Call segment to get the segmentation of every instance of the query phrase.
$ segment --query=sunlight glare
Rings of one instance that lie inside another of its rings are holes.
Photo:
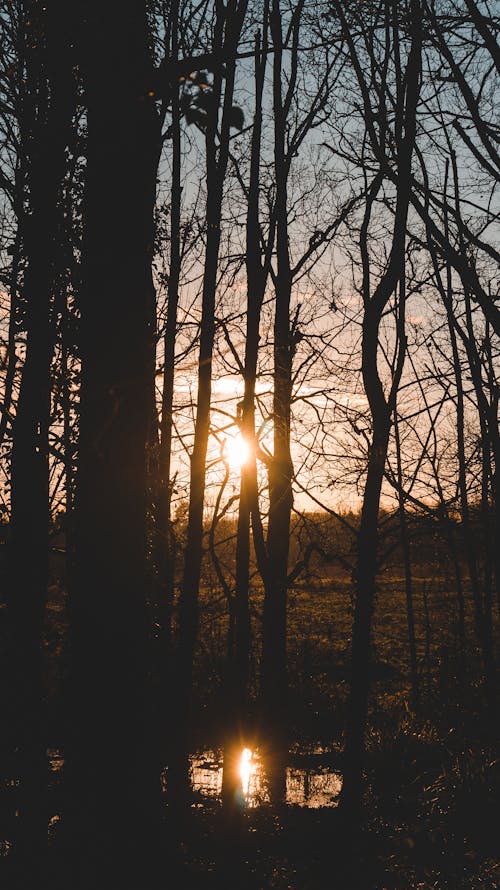
[[[224,455],[230,467],[234,469],[242,466],[248,461],[250,454],[250,449],[248,443],[239,432],[236,436],[227,439],[224,446]]]
[[[242,791],[245,796],[248,794],[251,774],[252,772],[252,751],[245,747],[242,752],[240,767],[240,773],[242,785]]]

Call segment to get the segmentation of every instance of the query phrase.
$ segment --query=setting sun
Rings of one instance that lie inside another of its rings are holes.
[[[226,440],[224,446],[224,457],[231,468],[238,468],[245,464],[249,458],[250,454],[250,449],[248,443],[239,432],[237,435]]]

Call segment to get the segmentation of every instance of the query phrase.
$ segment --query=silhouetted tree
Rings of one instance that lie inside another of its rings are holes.
[[[193,659],[198,625],[198,602],[202,556],[203,518],[207,450],[210,424],[212,369],[215,328],[215,309],[221,229],[221,218],[224,183],[228,163],[230,130],[235,122],[233,99],[236,63],[235,56],[247,7],[247,0],[231,0],[227,8],[218,7],[216,11],[212,51],[214,55],[228,59],[224,77],[221,68],[215,69],[212,86],[193,118],[203,128],[205,136],[207,202],[206,207],[206,242],[203,281],[199,356],[198,361],[198,386],[193,446],[190,462],[189,510],[182,585],[179,604],[178,713],[177,745],[172,772],[172,786],[181,790],[185,780],[186,735],[192,678]],[[219,109],[222,102],[222,110],[219,124]]]
[[[360,250],[363,280],[362,365],[363,382],[371,413],[372,427],[357,549],[355,588],[356,601],[353,627],[350,698],[344,758],[344,776],[341,804],[346,819],[358,819],[361,810],[363,757],[369,686],[370,641],[377,569],[378,522],[381,490],[387,456],[392,413],[403,368],[406,348],[405,321],[405,251],[406,229],[410,199],[410,176],[416,133],[416,115],[420,92],[422,38],[421,27],[422,11],[418,0],[412,0],[408,8],[411,36],[405,63],[401,55],[399,10],[387,3],[380,11],[384,24],[386,49],[378,80],[375,64],[370,73],[372,80],[367,80],[354,35],[355,23],[349,23],[341,3],[335,4],[363,101],[365,123],[375,157],[380,160],[380,169],[373,177],[369,190],[360,235]],[[393,142],[395,151],[391,161],[397,173],[393,230],[387,263],[373,291],[369,246],[369,234],[373,206],[384,180],[386,146],[388,142],[388,105],[385,92],[385,80],[390,57],[392,56],[396,79]],[[395,298],[397,302],[395,353],[387,395],[378,368],[379,338],[381,321],[389,303]],[[374,88],[377,106],[373,108],[370,87]]]
[[[147,450],[152,423],[150,389],[154,377],[155,297],[151,266],[154,233],[153,219],[160,140],[159,116],[156,109],[145,2],[135,0],[131,4],[90,2],[81,11],[81,57],[87,112],[87,136],[80,311],[81,389],[76,531],[76,573],[71,605],[72,665],[71,745],[68,754],[69,805],[68,822],[70,848],[79,872],[79,887],[151,887],[155,873],[159,822],[159,777],[152,751],[148,681],[148,638],[146,566]]]
[[[42,697],[42,623],[48,583],[49,511],[49,441],[51,382],[50,371],[54,337],[53,300],[58,252],[56,242],[61,187],[65,169],[65,152],[74,109],[75,92],[71,46],[71,14],[62,3],[50,0],[46,3],[30,2],[21,4],[18,21],[19,70],[26,82],[17,84],[18,130],[27,190],[26,205],[18,221],[25,263],[22,291],[25,307],[26,351],[14,423],[11,463],[11,511],[9,537],[9,614],[11,627],[15,693],[14,742],[17,749],[21,782],[16,851],[24,865],[37,872],[47,840],[47,817],[45,797],[47,777],[46,741]]]

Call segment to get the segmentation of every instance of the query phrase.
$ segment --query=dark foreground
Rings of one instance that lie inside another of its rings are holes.
[[[453,635],[453,592],[437,582],[423,586],[426,602],[418,598],[416,611],[419,646],[419,702],[410,704],[404,616],[397,579],[391,578],[381,590],[376,619],[373,658],[373,693],[367,747],[366,789],[362,828],[348,834],[337,806],[342,766],[342,735],[348,687],[350,600],[340,579],[333,594],[330,583],[310,591],[298,590],[291,595],[289,649],[290,671],[290,747],[282,769],[287,802],[278,800],[258,765],[258,751],[252,752],[252,771],[239,805],[230,811],[221,803],[221,729],[224,719],[223,673],[224,651],[224,616],[207,593],[202,619],[202,644],[198,658],[193,746],[193,797],[183,813],[173,813],[164,794],[164,831],[158,888],[268,890],[409,890],[493,890],[500,887],[500,740],[498,712],[486,709],[476,648],[472,644],[464,662]],[[9,838],[16,807],[17,783],[14,765],[3,766],[0,811],[0,858],[1,886],[18,890],[70,890],[75,884],[72,866],[64,852],[64,736],[65,612],[63,599],[55,594],[47,612],[47,697],[52,747],[49,751],[49,858],[40,875],[30,873],[29,864],[17,862]]]

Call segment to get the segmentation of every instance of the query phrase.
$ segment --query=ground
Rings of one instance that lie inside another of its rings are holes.
[[[218,798],[198,796],[187,814],[180,848],[166,852],[165,869],[178,875],[175,887],[212,888],[234,887],[252,890],[410,890],[493,890],[500,887],[500,848],[497,828],[500,817],[500,737],[497,713],[486,710],[468,593],[466,671],[463,680],[459,680],[455,592],[446,578],[422,573],[415,578],[414,589],[420,697],[417,709],[410,702],[410,695],[404,579],[395,571],[381,577],[375,616],[370,717],[367,745],[364,826],[356,837],[347,837],[337,809],[277,804],[244,809],[230,822]],[[299,768],[307,752],[319,751],[341,764],[342,734],[348,690],[352,606],[348,579],[340,576],[304,581],[291,592],[289,609],[290,741],[292,763]],[[215,589],[203,591],[200,642],[196,670],[194,750],[220,745],[224,710],[222,686],[225,646],[224,601]],[[51,846],[56,851],[64,797],[63,761],[65,664],[67,621],[65,597],[60,585],[53,584],[47,611],[45,647],[52,755]],[[261,592],[253,591],[254,683],[257,676]],[[4,780],[4,817],[14,804],[15,787],[7,770]],[[166,833],[170,831],[166,805]]]

